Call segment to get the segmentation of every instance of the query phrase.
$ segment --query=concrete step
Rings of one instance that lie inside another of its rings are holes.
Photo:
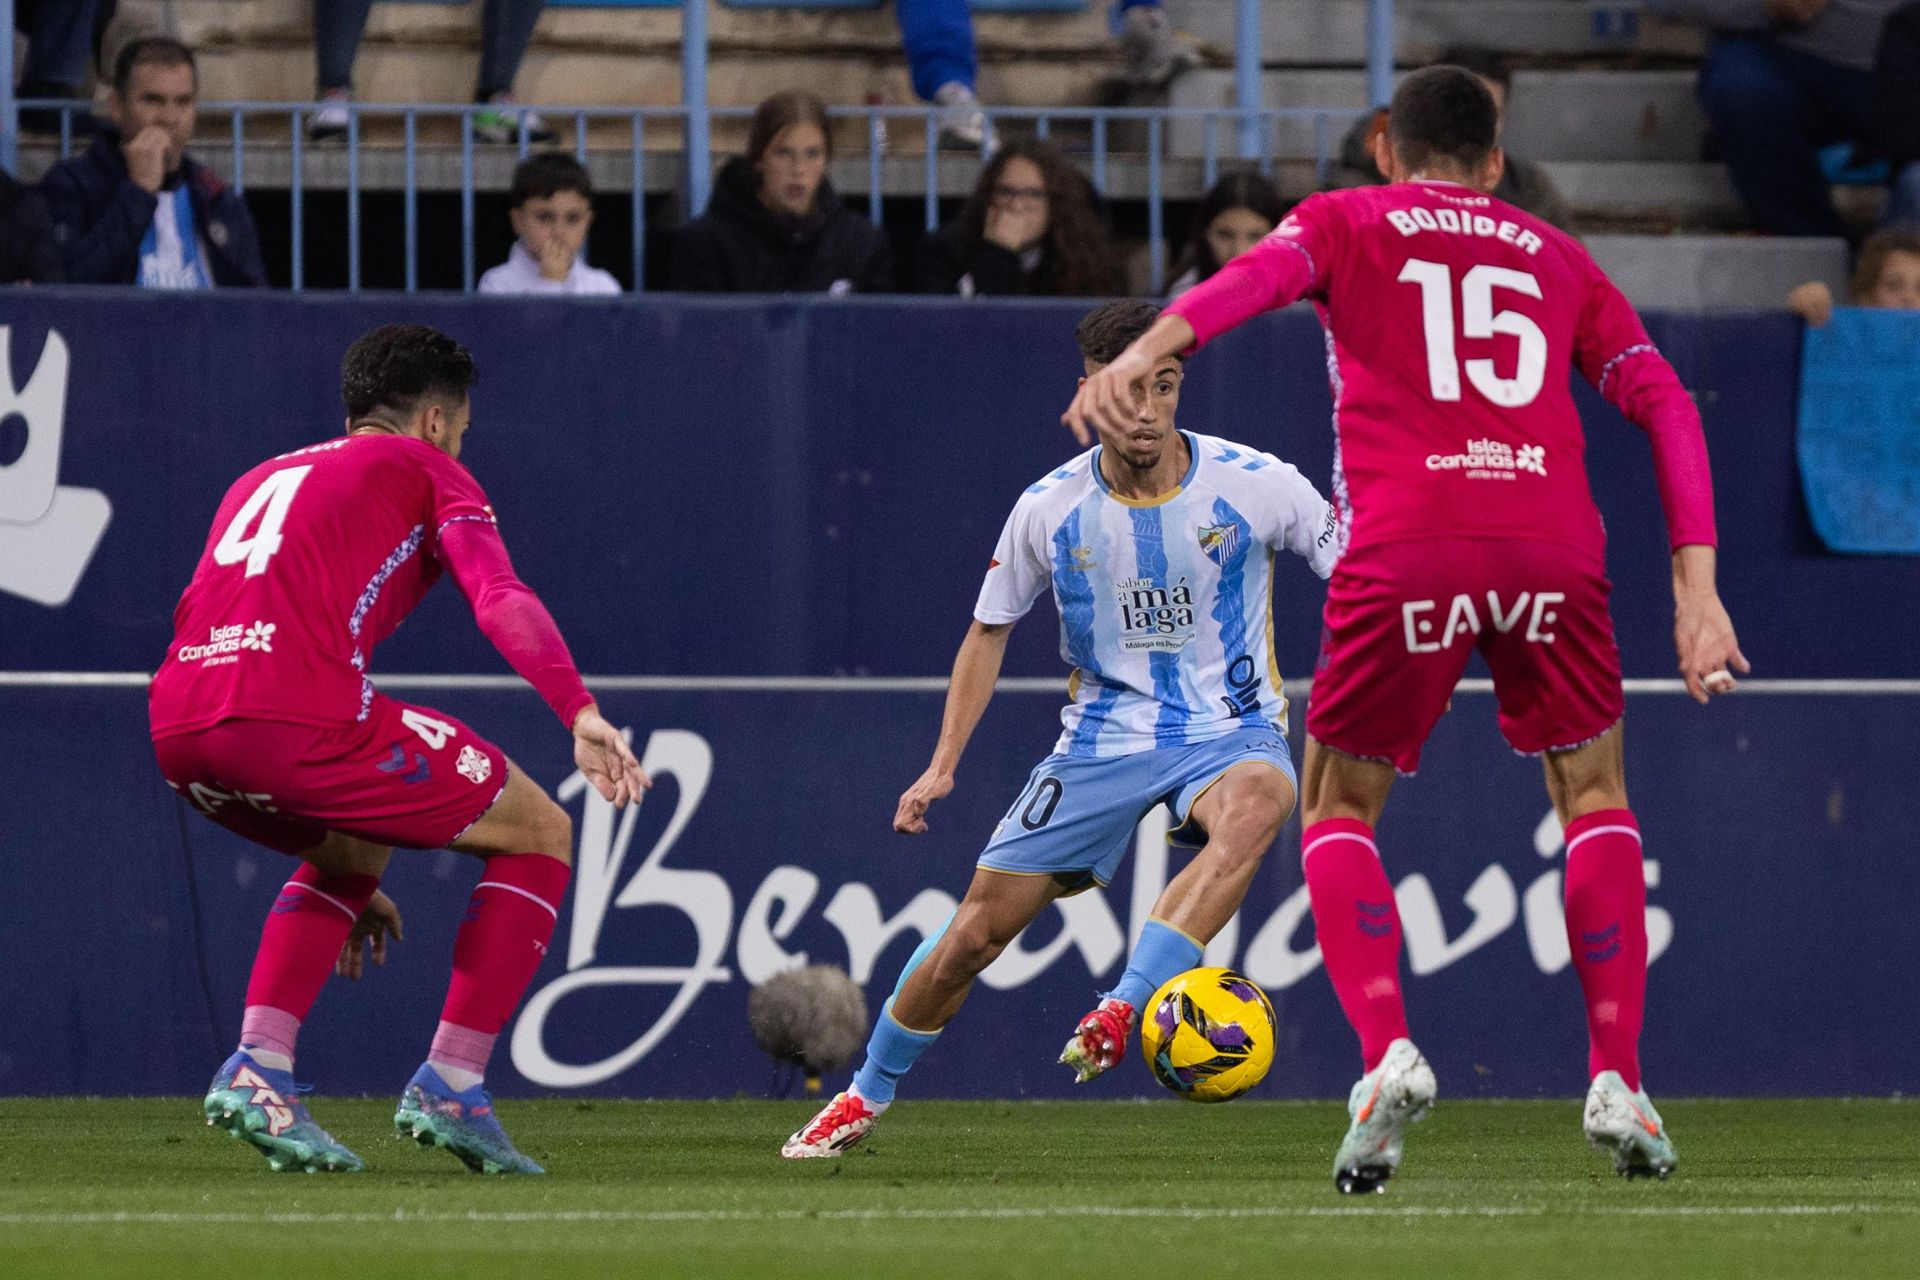
[[[1692,71],[1539,70],[1517,72],[1514,78],[1504,142],[1515,154],[1537,160],[1698,161],[1708,126],[1694,99]],[[1364,72],[1358,70],[1290,68],[1262,72],[1262,105],[1269,107],[1334,107],[1358,112],[1368,106]],[[1230,108],[1234,103],[1233,75],[1227,71],[1197,70],[1178,78],[1169,89],[1168,105],[1186,108]],[[1280,155],[1309,158],[1316,154],[1316,125],[1311,119],[1281,121],[1275,135]],[[1177,122],[1170,131],[1170,146],[1178,154],[1196,154],[1204,142],[1201,122]],[[1331,141],[1336,150],[1351,114],[1336,122]]]
[[[739,9],[710,4],[709,100],[716,105],[750,105],[780,88],[804,85],[829,102],[858,103],[872,97],[897,105],[913,101],[893,9],[853,10]],[[669,105],[680,99],[680,17],[676,8],[549,8],[542,15],[516,84],[519,97],[531,103]],[[312,98],[315,75],[310,3],[299,0],[122,0],[122,30],[166,28],[169,13],[179,34],[201,53],[203,97],[215,100],[295,101]],[[1102,10],[976,16],[976,35],[982,60],[981,93],[991,102],[1030,105],[1094,102],[1122,64]],[[372,11],[355,69],[355,92],[364,101],[439,102],[470,100],[478,61],[481,3],[378,5]]]
[[[1848,246],[1842,240],[1676,235],[1672,236],[1592,235],[1584,240],[1595,259],[1635,305],[1641,308],[1780,308],[1791,288],[1811,280],[1825,281],[1837,296],[1845,297]]]
[[[1355,119],[1369,108],[1364,71],[1297,68],[1263,71],[1261,103],[1265,107],[1336,108],[1341,113],[1319,118],[1284,118],[1274,123],[1272,136],[1276,155],[1310,160],[1323,153],[1336,159],[1342,138]],[[1234,77],[1230,71],[1200,69],[1178,77],[1168,89],[1167,106],[1188,109],[1220,109],[1235,106]],[[1206,124],[1201,120],[1174,120],[1167,128],[1170,154],[1191,156],[1204,153]],[[1215,143],[1221,155],[1234,154],[1235,122],[1223,119],[1215,128]]]
[[[1639,0],[1397,0],[1395,27],[1397,59],[1402,65],[1419,65],[1450,44],[1473,44],[1515,53],[1564,56],[1697,55],[1703,46],[1695,28],[1654,18]],[[1367,0],[1263,0],[1262,60],[1271,65],[1339,65],[1365,62]],[[1234,43],[1235,6],[1222,0],[1166,0],[1166,8],[1176,27],[1206,42],[1214,52],[1229,57]]]
[[[1559,70],[1516,72],[1511,89],[1504,144],[1517,155],[1544,160],[1595,161],[1696,161],[1701,155],[1709,125],[1694,97],[1695,74],[1691,71]]]

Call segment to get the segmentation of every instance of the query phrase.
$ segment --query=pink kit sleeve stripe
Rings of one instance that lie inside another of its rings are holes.
[[[469,601],[480,629],[519,675],[531,685],[569,729],[580,711],[592,702],[555,622],[538,597],[517,578],[500,535],[493,523],[477,520],[454,520],[443,526],[439,540],[440,555]]]
[[[1317,272],[1310,251],[1287,236],[1271,235],[1168,306],[1165,312],[1186,319],[1196,334],[1193,351],[1256,315],[1297,301],[1311,286]]]

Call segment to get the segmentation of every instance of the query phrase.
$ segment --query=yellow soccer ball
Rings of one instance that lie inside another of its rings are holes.
[[[1223,1102],[1236,1097],[1264,1079],[1272,1065],[1278,1027],[1274,1012],[1267,995],[1245,975],[1226,968],[1196,968],[1173,977],[1155,992],[1141,1018],[1141,1045],[1149,1067],[1162,1085],[1182,1097],[1198,1102]]]

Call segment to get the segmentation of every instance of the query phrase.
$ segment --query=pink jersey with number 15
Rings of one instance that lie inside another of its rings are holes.
[[[1601,553],[1605,539],[1584,469],[1584,433],[1571,396],[1570,371],[1575,368],[1653,439],[1656,471],[1673,546],[1714,543],[1710,478],[1697,410],[1628,303],[1574,238],[1499,200],[1455,183],[1421,181],[1319,194],[1304,200],[1267,239],[1167,308],[1190,321],[1201,344],[1252,315],[1305,297],[1314,301],[1325,329],[1336,413],[1335,501],[1350,512],[1350,546],[1440,535],[1533,538]]]

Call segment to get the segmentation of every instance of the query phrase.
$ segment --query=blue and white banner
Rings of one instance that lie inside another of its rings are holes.
[[[876,1011],[913,946],[947,918],[985,839],[1054,735],[1059,688],[1023,684],[998,695],[926,837],[892,834],[894,800],[920,771],[937,730],[942,695],[872,682],[614,682],[601,697],[659,783],[638,810],[617,816],[571,770],[568,741],[532,693],[431,680],[390,683],[393,693],[452,711],[494,739],[562,800],[577,823],[576,877],[549,956],[499,1053],[493,1080],[504,1091],[701,1097],[765,1091],[774,1067],[754,1046],[744,1015],[750,985],[802,961],[846,966]],[[1912,917],[1920,880],[1909,837],[1920,814],[1906,765],[1920,750],[1920,689],[1866,692],[1746,692],[1703,710],[1675,692],[1629,694],[1629,783],[1645,835],[1654,961],[1644,1060],[1657,1094],[1885,1093],[1908,1089],[1920,1048]],[[257,930],[292,863],[230,836],[176,800],[160,780],[145,741],[143,689],[0,683],[0,758],[8,762],[0,894],[8,905],[7,964],[0,971],[0,1093],[195,1092],[234,1038]],[[1577,1095],[1584,1086],[1585,1032],[1560,914],[1562,851],[1535,762],[1513,756],[1494,731],[1491,696],[1467,691],[1436,733],[1419,776],[1398,786],[1379,834],[1406,926],[1409,1006],[1418,1038],[1452,1095]],[[905,1096],[1127,1096],[1157,1091],[1139,1063],[1078,1091],[1053,1060],[1074,1022],[1117,975],[1148,906],[1178,862],[1150,818],[1116,882],[1051,909],[988,973],[949,1034],[921,1061]],[[328,1091],[392,1093],[424,1054],[445,988],[454,932],[479,865],[453,853],[398,854],[386,884],[406,914],[407,936],[386,968],[330,987],[301,1037],[302,1072]],[[1283,833],[1240,913],[1207,954],[1252,974],[1273,996],[1283,1030],[1268,1096],[1340,1096],[1357,1072],[1357,1050],[1322,973],[1298,866],[1298,823]],[[1817,749],[1848,740],[1878,744],[1873,752]]]

